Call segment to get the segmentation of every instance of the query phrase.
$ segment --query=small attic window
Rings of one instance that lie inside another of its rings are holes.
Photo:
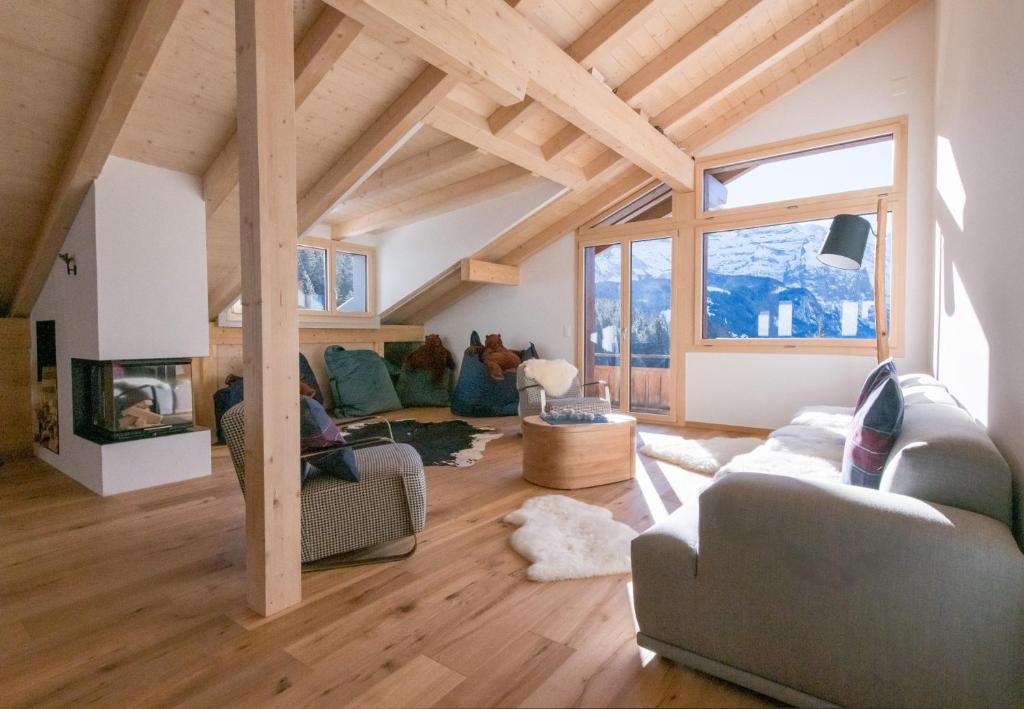
[[[672,191],[670,187],[662,182],[653,187],[593,225],[593,227],[603,227],[668,218],[672,217]]]

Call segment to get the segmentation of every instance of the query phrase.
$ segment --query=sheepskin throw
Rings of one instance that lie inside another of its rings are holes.
[[[564,359],[549,360],[539,359],[532,359],[525,363],[525,375],[541,385],[547,395],[555,398],[564,396],[571,386],[578,373],[578,369]]]
[[[679,437],[650,441],[639,450],[642,454],[671,463],[687,470],[711,475],[715,473],[735,456],[752,451],[764,441],[757,438],[739,438],[719,437],[704,439],[687,439]]]
[[[528,499],[520,509],[505,516],[504,522],[521,526],[511,535],[510,543],[516,551],[532,563],[527,572],[527,577],[535,581],[551,581],[626,573],[630,572],[630,543],[638,535],[632,528],[614,520],[609,510],[584,503],[563,495],[549,495]]]

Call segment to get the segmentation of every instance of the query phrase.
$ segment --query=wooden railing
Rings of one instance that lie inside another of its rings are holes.
[[[599,365],[594,367],[594,378],[608,381],[612,402],[619,402],[619,406],[624,409],[629,408],[641,412],[667,412],[671,403],[671,372],[670,368],[632,367],[630,373],[631,407],[620,401],[621,379],[621,368],[616,366],[605,366]]]

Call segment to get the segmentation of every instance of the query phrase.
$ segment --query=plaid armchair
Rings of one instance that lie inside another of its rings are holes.
[[[426,486],[422,462],[418,453],[410,445],[375,441],[367,447],[353,448],[361,482],[354,483],[327,476],[315,477],[301,489],[301,556],[303,564],[414,535],[424,529],[426,512]],[[224,434],[243,494],[245,489],[245,462],[244,401],[229,409],[223,417]]]
[[[603,381],[588,382],[580,385],[578,376],[574,378],[572,384],[564,395],[558,398],[547,396],[543,387],[525,373],[525,362],[517,368],[517,388],[519,392],[519,415],[521,419],[529,416],[566,409],[573,409],[598,414],[611,414],[610,391],[607,382]],[[583,390],[588,387],[598,387],[602,396],[583,396]]]

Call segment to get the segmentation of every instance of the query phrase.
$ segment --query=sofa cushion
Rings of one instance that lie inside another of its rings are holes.
[[[325,363],[330,375],[337,413],[342,416],[362,416],[401,408],[401,403],[396,393],[383,358],[373,351],[367,350],[343,350],[339,347],[331,347],[325,350]]]
[[[895,376],[887,374],[870,394],[854,415],[846,440],[843,457],[843,483],[878,489],[887,460],[902,426],[904,411],[902,391]]]
[[[885,379],[889,377],[896,377],[896,369],[893,359],[889,358],[877,365],[867,376],[855,404],[854,409],[859,410],[864,404],[871,393],[877,387],[882,384]]]
[[[953,506],[988,516],[1009,525],[1011,521],[1012,479],[1008,464],[993,444],[984,427],[962,408],[943,404],[923,404],[906,407],[903,425],[881,479],[880,489],[936,503]]]

